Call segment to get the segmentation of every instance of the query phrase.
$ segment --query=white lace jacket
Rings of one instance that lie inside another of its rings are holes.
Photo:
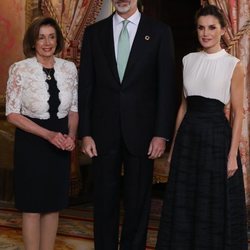
[[[9,70],[9,78],[7,83],[6,98],[6,115],[13,113],[19,113],[33,118],[44,119],[48,119],[50,116],[48,111],[49,109],[48,99],[49,101],[48,85],[46,81],[46,76],[41,65],[34,56],[33,57],[14,63]],[[59,95],[60,103],[58,110],[57,116],[59,119],[68,115],[69,111],[78,112],[77,103],[78,98],[77,93],[78,80],[77,77],[77,70],[74,63],[55,57],[55,62],[54,67],[55,73],[54,75],[57,82],[57,86],[59,90]]]

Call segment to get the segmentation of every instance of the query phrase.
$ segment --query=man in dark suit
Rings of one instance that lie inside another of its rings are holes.
[[[124,218],[120,241],[120,250],[145,250],[148,219],[150,208],[150,201],[153,166],[153,160],[164,153],[166,141],[170,139],[175,121],[175,96],[173,42],[169,26],[146,17],[137,10],[137,0],[111,0],[117,11],[106,19],[87,27],[85,32],[82,46],[79,79],[79,113],[80,117],[79,132],[82,142],[82,152],[90,156],[93,160],[95,190],[94,195],[94,228],[95,250],[118,250],[118,236],[119,218],[121,167],[124,166],[124,188],[123,192],[124,202]],[[119,75],[120,71],[118,63],[119,51],[119,41],[124,19],[128,20],[127,28],[130,53],[125,69],[124,75]]]

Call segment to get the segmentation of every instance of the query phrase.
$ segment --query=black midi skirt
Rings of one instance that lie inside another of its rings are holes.
[[[70,152],[59,149],[46,140],[33,134],[29,133],[17,128],[15,136],[14,165],[14,181],[15,207],[23,212],[41,213],[54,212],[64,209],[68,204],[68,198],[70,178]],[[47,120],[34,119],[29,117],[29,119],[41,126],[50,130],[60,132],[64,134],[68,134],[68,117],[61,119],[55,117]]]
[[[224,104],[217,100],[196,96],[187,97],[187,112],[178,130],[170,166],[170,170],[169,179],[167,185],[161,220],[156,248],[158,250],[247,250],[247,232],[245,198],[243,180],[242,168],[239,155],[238,156],[238,170],[231,178],[227,178],[227,159],[230,147],[232,132],[230,125],[224,114]]]

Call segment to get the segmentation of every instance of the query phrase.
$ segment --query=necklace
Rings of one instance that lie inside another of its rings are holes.
[[[52,78],[50,74],[53,69],[54,68],[50,68],[48,71],[46,68],[43,68],[46,74],[46,80],[51,80]]]

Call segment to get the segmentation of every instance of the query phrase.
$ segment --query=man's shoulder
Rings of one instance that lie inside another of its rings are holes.
[[[141,16],[141,21],[145,23],[146,24],[157,27],[160,29],[168,27],[169,29],[169,25],[166,23],[160,20],[150,16],[146,15],[142,13]]]
[[[97,30],[108,24],[112,23],[112,17],[113,15],[109,16],[108,17],[98,21],[94,23],[87,26],[87,29],[90,30]]]

